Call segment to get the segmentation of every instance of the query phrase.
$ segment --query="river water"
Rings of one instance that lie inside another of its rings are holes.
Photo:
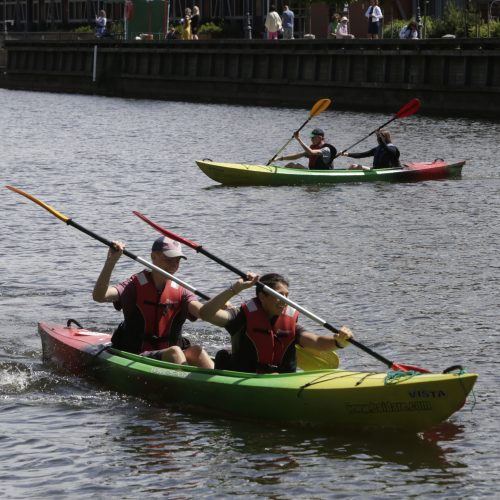
[[[260,272],[279,271],[291,279],[291,298],[335,325],[349,324],[358,339],[389,358],[439,371],[457,363],[480,375],[475,390],[464,408],[437,429],[417,435],[346,434],[341,428],[324,433],[212,418],[161,407],[96,387],[91,381],[58,372],[43,363],[36,325],[39,320],[62,322],[74,317],[88,327],[109,331],[121,320],[110,304],[94,304],[90,293],[106,254],[106,247],[65,224],[35,204],[1,187],[0,194],[0,306],[0,495],[4,498],[138,498],[143,496],[174,498],[386,498],[390,497],[475,498],[495,496],[500,477],[498,360],[500,209],[500,173],[498,159],[500,122],[415,116],[393,122],[390,128],[404,160],[467,159],[462,179],[416,183],[297,187],[221,187],[197,169],[194,159],[209,158],[232,162],[266,163],[308,116],[308,110],[128,100],[86,96],[0,90],[0,155],[2,184],[19,186],[103,237],[124,240],[130,251],[146,258],[156,233],[131,213],[137,209],[166,227],[204,245],[206,249],[242,269]],[[322,127],[336,146],[342,150],[391,118],[385,114],[339,112],[333,105],[305,128]],[[211,296],[228,285],[234,275],[188,248],[188,258],[178,276]],[[185,333],[213,353],[228,342],[226,334],[202,322],[186,325]],[[342,353],[342,367],[365,370],[384,370],[385,366],[352,346]],[[119,281],[139,269],[136,263],[123,257],[116,267],[112,281]],[[302,323],[321,334],[322,329],[305,318]],[[371,137],[355,149],[366,150],[374,144]]]

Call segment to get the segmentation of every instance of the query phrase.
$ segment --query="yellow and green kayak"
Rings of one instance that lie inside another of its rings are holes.
[[[319,170],[297,169],[274,166],[222,163],[209,160],[196,160],[198,167],[211,179],[222,184],[235,186],[258,185],[278,186],[285,185],[324,184],[351,183],[362,182],[409,182],[460,177],[465,161],[460,161],[453,163],[449,163],[442,160],[436,160],[432,162],[412,163],[406,163],[400,168],[389,168],[370,170],[351,170],[347,169]]]
[[[77,327],[41,322],[39,326],[44,359],[76,374],[91,376],[111,389],[140,397],[161,404],[174,405],[219,416],[285,425],[301,425],[326,429],[331,432],[341,432],[347,429],[395,429],[414,432],[430,428],[445,420],[461,408],[476,382],[477,375],[465,373],[423,373],[365,372],[331,369],[300,371],[296,373],[273,375],[260,375],[230,371],[205,369],[168,363],[113,349],[110,344],[110,335]]]

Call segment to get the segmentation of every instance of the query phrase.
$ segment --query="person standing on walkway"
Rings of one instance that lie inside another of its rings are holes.
[[[267,34],[267,38],[270,40],[278,40],[278,34],[282,27],[282,23],[281,19],[279,15],[276,11],[276,7],[273,5],[271,5],[268,15],[266,17],[265,26]]]
[[[182,39],[185,40],[190,40],[192,39],[191,26],[191,9],[186,7],[185,11],[185,15],[182,21],[183,28],[182,33]]]
[[[99,15],[100,16],[96,16],[96,35],[97,37],[101,37],[106,36],[106,31],[107,19],[105,10],[100,10]]]
[[[374,39],[378,39],[379,35],[381,22],[380,22],[383,17],[382,12],[378,4],[380,0],[370,0],[370,5],[366,11],[365,15],[368,19],[368,37]]]
[[[283,10],[282,19],[283,35],[283,39],[294,39],[294,12],[290,9],[288,5],[284,5]]]
[[[331,20],[328,25],[327,33],[327,37],[330,38],[336,38],[336,34],[337,28],[340,22],[341,17],[338,13],[334,13],[331,18]]]
[[[194,40],[198,40],[198,31],[200,24],[200,14],[199,7],[195,5],[193,7],[191,19],[191,29],[192,39]]]

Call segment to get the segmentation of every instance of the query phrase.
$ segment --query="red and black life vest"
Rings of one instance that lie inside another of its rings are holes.
[[[149,271],[142,271],[132,277],[136,292],[136,305],[142,316],[144,321],[144,327],[142,351],[151,350],[163,349],[176,344],[178,339],[170,339],[169,336],[173,320],[180,310],[183,290],[178,284],[172,281],[167,281],[161,293],[157,291],[156,287]]]
[[[246,318],[246,335],[251,341],[255,347],[257,358],[257,372],[263,372],[278,371],[286,352],[295,339],[296,333],[296,324],[299,313],[294,309],[288,306],[283,313],[278,317],[273,326],[258,300],[254,298],[241,306]]]
[[[326,164],[322,155],[313,155],[309,156],[309,169],[320,170],[328,170],[333,168],[333,161],[337,153],[336,147],[326,143],[319,145],[311,145],[310,149],[316,150],[321,149],[328,147],[330,151],[330,156],[329,160]]]

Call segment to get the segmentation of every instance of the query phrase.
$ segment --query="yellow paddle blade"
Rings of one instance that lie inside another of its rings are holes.
[[[317,101],[311,110],[309,114],[310,118],[317,116],[327,109],[330,105],[332,101],[330,100],[332,99],[324,98]]]
[[[335,369],[339,367],[340,360],[337,354],[333,351],[320,351],[309,349],[305,349],[299,345],[296,345],[297,364],[299,368],[305,371],[308,371],[324,369]]]
[[[18,188],[12,186],[6,185],[5,187],[8,189],[25,197],[42,207],[54,215],[61,220],[66,223],[70,218],[62,214],[49,205],[43,202],[35,197],[24,191]]]

